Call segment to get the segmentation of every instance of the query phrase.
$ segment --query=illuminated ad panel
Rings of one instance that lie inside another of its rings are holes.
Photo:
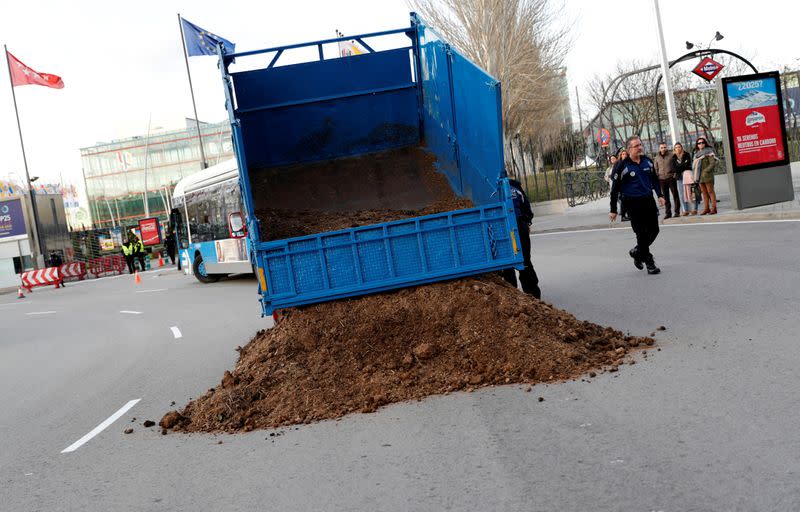
[[[788,157],[786,149],[786,138],[779,78],[777,73],[766,73],[761,75],[724,79],[723,85],[730,135],[730,145],[733,155],[733,168],[735,172],[780,165],[788,164]]]

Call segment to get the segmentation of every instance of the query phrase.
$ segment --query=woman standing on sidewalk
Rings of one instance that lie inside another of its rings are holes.
[[[677,142],[674,146],[673,161],[677,179],[679,192],[683,207],[682,216],[696,215],[700,199],[699,197],[694,197],[691,189],[694,182],[692,175],[692,161],[690,156],[684,149],[681,143]],[[690,209],[690,201],[694,206]]]
[[[716,202],[716,197],[714,187],[714,173],[718,160],[712,148],[708,147],[707,141],[703,138],[699,138],[696,143],[692,167],[694,180],[699,183],[704,202],[704,209],[702,215],[717,213]]]

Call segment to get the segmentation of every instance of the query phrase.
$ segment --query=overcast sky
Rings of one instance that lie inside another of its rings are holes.
[[[333,37],[336,28],[348,35],[407,26],[409,8],[404,0],[362,0],[338,1],[294,0],[289,2],[220,0],[110,2],[90,0],[70,2],[46,0],[4,3],[0,20],[0,40],[20,60],[37,71],[61,75],[66,88],[58,90],[37,86],[16,87],[16,92],[30,173],[55,182],[61,172],[65,181],[82,184],[79,148],[147,132],[148,115],[152,115],[152,127],[181,129],[185,117],[193,117],[176,13],[180,12],[187,20],[236,43],[238,51]],[[706,44],[717,29],[726,36],[718,46],[747,56],[761,70],[776,69],[785,65],[796,66],[800,55],[795,39],[800,13],[797,1],[763,0],[759,2],[666,0],[660,1],[669,57],[674,58],[685,52],[685,39]],[[651,0],[612,0],[600,1],[566,0],[563,21],[573,27],[574,46],[566,62],[573,104],[576,85],[581,89],[593,75],[606,73],[620,60],[656,61],[658,48]],[[224,99],[214,57],[194,57],[190,59],[199,116],[204,122],[225,120]],[[2,70],[0,84],[0,179],[24,171],[7,71]]]

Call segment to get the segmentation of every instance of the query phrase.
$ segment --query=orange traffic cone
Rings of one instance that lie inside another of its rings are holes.
[[[163,267],[164,265],[163,255],[160,252],[159,254],[159,258],[158,263],[159,267]]]
[[[22,287],[18,287],[18,299],[24,299],[25,297],[25,295],[23,293]]]
[[[135,284],[140,284],[142,281],[142,279],[138,271],[135,272],[135,276],[134,278]]]

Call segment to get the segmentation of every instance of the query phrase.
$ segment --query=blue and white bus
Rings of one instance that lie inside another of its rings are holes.
[[[196,278],[203,283],[215,282],[224,276],[237,273],[252,273],[243,215],[241,195],[238,182],[238,168],[235,159],[230,159],[186,177],[176,184],[173,194],[173,209],[170,216],[170,223],[175,229],[178,246],[178,256],[191,270]]]

